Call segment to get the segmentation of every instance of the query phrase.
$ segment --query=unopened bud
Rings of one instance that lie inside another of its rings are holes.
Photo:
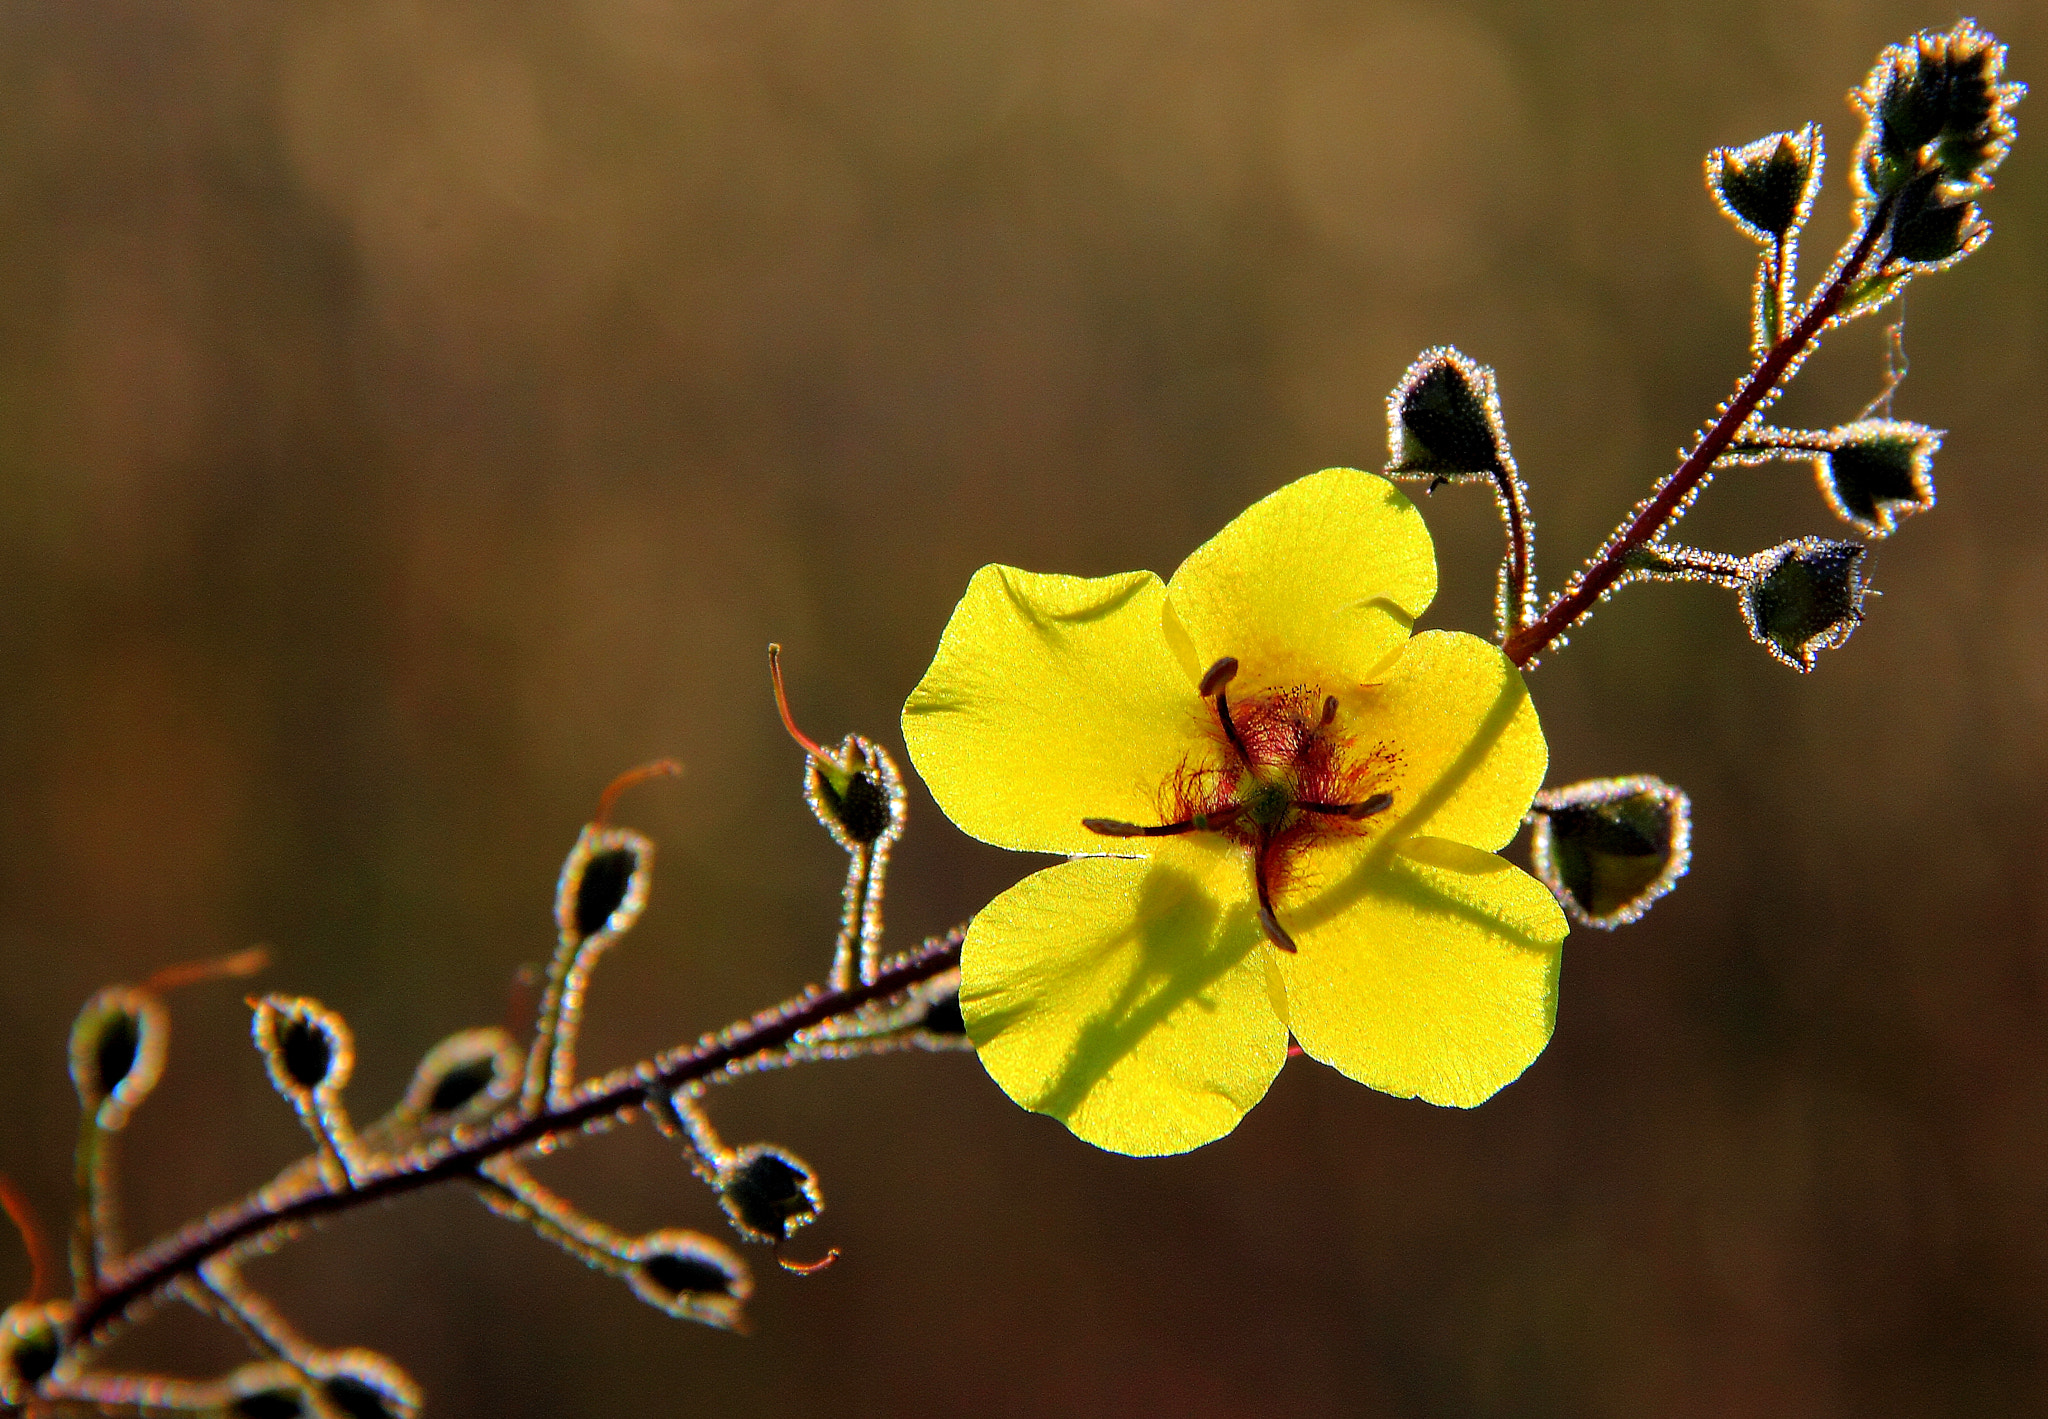
[[[118,1130],[160,1078],[167,1047],[168,1017],[155,995],[128,987],[112,987],[97,994],[83,1007],[74,1025],[70,1042],[70,1072],[83,1107],[102,1129]]]
[[[563,865],[557,891],[555,920],[564,939],[578,943],[600,934],[616,936],[629,929],[644,908],[648,892],[653,843],[642,835],[627,829],[593,826],[586,827]]]
[[[1689,866],[1690,804],[1683,791],[1653,776],[1643,776],[1587,781],[1538,793],[1532,805],[1532,866],[1573,919],[1585,925],[1610,930],[1640,918],[1656,900],[1670,891]]]
[[[1858,178],[1871,197],[1887,196],[1929,170],[1957,195],[1981,191],[2010,146],[2015,131],[2010,111],[2025,91],[2024,85],[2001,82],[2006,47],[1967,18],[1945,33],[1923,32],[1904,44],[1888,47],[1851,101],[1865,114],[1868,126],[1859,149]]]
[[[1811,123],[1798,133],[1778,133],[1739,147],[1713,149],[1706,159],[1706,183],[1717,205],[1743,232],[1760,242],[1771,243],[1805,223],[1821,177],[1823,151],[1819,126]]]
[[[1413,475],[1444,482],[1472,476],[1492,477],[1505,468],[1507,443],[1492,372],[1452,347],[1442,346],[1423,351],[1388,396],[1390,460],[1383,471],[1392,476]]]
[[[36,1386],[54,1370],[63,1352],[63,1331],[71,1316],[70,1303],[60,1301],[42,1302],[27,1301],[10,1306],[0,1317],[0,1405],[23,1406],[33,1397]]]
[[[260,1361],[241,1366],[227,1380],[228,1399],[221,1412],[229,1419],[313,1419],[316,1413],[305,1392],[304,1381],[290,1366],[278,1361]]]
[[[341,1017],[313,1000],[272,995],[258,1000],[251,1033],[278,1091],[292,1099],[331,1094],[345,1086],[353,1067],[352,1037]]]
[[[396,1366],[381,1356],[363,1349],[351,1349],[321,1358],[314,1368],[314,1380],[325,1403],[347,1419],[414,1419],[421,1409],[422,1397],[418,1386]]]
[[[1861,621],[1865,588],[1860,569],[1868,548],[1860,544],[1808,536],[1762,552],[1748,559],[1749,579],[1739,593],[1742,612],[1751,636],[1779,659],[1804,673],[1811,670],[1820,651],[1841,646]]]
[[[723,1207],[737,1230],[750,1240],[778,1244],[822,1212],[823,1200],[814,1176],[808,1166],[786,1150],[771,1144],[754,1144],[740,1150],[720,1166],[715,1184]]]
[[[1944,199],[1939,169],[1909,180],[1899,193],[1887,250],[1890,258],[1924,268],[1937,268],[1969,253],[1989,235],[1989,226],[1981,220],[1975,203],[1967,199]]]
[[[504,1030],[494,1027],[480,1027],[459,1032],[441,1041],[421,1060],[400,1106],[401,1115],[433,1125],[483,1116],[513,1095],[520,1082],[523,1062],[518,1047]]]
[[[634,1240],[626,1254],[629,1284],[641,1299],[674,1316],[732,1327],[737,1323],[739,1307],[752,1292],[752,1280],[744,1264],[726,1248],[701,1235],[678,1229],[665,1229]]]

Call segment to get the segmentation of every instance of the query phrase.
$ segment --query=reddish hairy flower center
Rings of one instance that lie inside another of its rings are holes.
[[[1392,795],[1379,787],[1390,777],[1396,755],[1384,744],[1362,753],[1352,739],[1334,729],[1338,700],[1306,686],[1264,693],[1233,704],[1227,690],[1238,669],[1234,657],[1214,664],[1199,685],[1202,697],[1213,700],[1220,762],[1198,765],[1184,759],[1160,790],[1161,824],[1148,826],[1107,819],[1084,819],[1084,826],[1105,836],[1130,837],[1216,832],[1245,848],[1250,856],[1261,926],[1274,946],[1292,952],[1296,945],[1279,922],[1272,901],[1301,852],[1320,841],[1369,831],[1366,822],[1393,806]]]

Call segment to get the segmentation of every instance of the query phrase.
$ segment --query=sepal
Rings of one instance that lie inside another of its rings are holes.
[[[1493,371],[1446,345],[1423,351],[1388,396],[1389,460],[1383,471],[1390,477],[1426,477],[1437,483],[1479,476],[1494,478],[1512,469]]]
[[[1538,793],[1532,805],[1532,866],[1575,922],[1609,931],[1638,919],[1687,872],[1690,859],[1690,802],[1685,792],[1651,775],[1585,781]]]

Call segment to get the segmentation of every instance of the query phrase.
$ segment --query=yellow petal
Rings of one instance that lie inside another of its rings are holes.
[[[1020,1105],[1062,1120],[1076,1135],[1105,1149],[1138,1156],[1184,1152],[1223,1136],[1261,1098],[1284,1062],[1287,1032],[1276,1005],[1278,982],[1243,891],[1242,855],[1221,847],[1207,849],[1177,841],[1152,859],[1084,858],[1049,868],[1015,885],[973,919],[963,947],[961,1003],[967,1029],[989,1074]]]
[[[1547,770],[1547,745],[1520,671],[1493,644],[1462,632],[1432,631],[1413,637],[1377,684],[1352,691],[1337,690],[1345,717],[1339,723],[1361,754],[1382,747],[1395,757],[1384,786],[1395,798],[1389,831],[1447,838],[1489,851],[1503,847],[1516,833]]]
[[[1553,1031],[1565,917],[1543,884],[1492,854],[1441,839],[1417,838],[1390,852],[1386,843],[1349,844],[1320,855],[1349,854],[1349,870],[1298,909],[1284,904],[1280,914],[1299,944],[1298,954],[1280,957],[1292,1030],[1305,1052],[1381,1092],[1462,1107],[1476,1106],[1519,1075],[1545,1047]]]
[[[1100,853],[1122,845],[1083,829],[1084,816],[1151,824],[1161,820],[1160,792],[1184,755],[1206,746],[1207,707],[1166,645],[1161,624],[1165,591],[1156,575],[1145,571],[1093,579],[1036,574],[994,564],[978,571],[945,630],[932,665],[906,702],[901,725],[910,756],[942,809],[964,832],[1002,847],[1074,854]]]
[[[1227,655],[1240,660],[1240,692],[1338,678],[1361,680],[1403,641],[1436,592],[1436,566],[1427,528],[1408,497],[1382,477],[1350,469],[1330,469],[1295,481],[1256,503],[1185,560],[1170,581],[1169,597],[1177,649],[1192,676]]]

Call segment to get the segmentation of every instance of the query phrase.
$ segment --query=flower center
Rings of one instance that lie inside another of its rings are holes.
[[[1213,703],[1223,744],[1220,766],[1193,768],[1184,762],[1161,791],[1170,804],[1170,821],[1151,826],[1101,818],[1083,818],[1083,827],[1107,837],[1173,836],[1192,832],[1216,832],[1245,848],[1249,854],[1261,928],[1273,946],[1292,953],[1298,947],[1279,921],[1273,903],[1274,886],[1293,856],[1320,839],[1348,831],[1393,806],[1392,794],[1369,790],[1392,764],[1392,755],[1382,748],[1360,759],[1332,728],[1339,705],[1335,696],[1318,697],[1307,688],[1259,696],[1233,710],[1228,693],[1240,665],[1227,656],[1210,667],[1199,684],[1198,694]]]

